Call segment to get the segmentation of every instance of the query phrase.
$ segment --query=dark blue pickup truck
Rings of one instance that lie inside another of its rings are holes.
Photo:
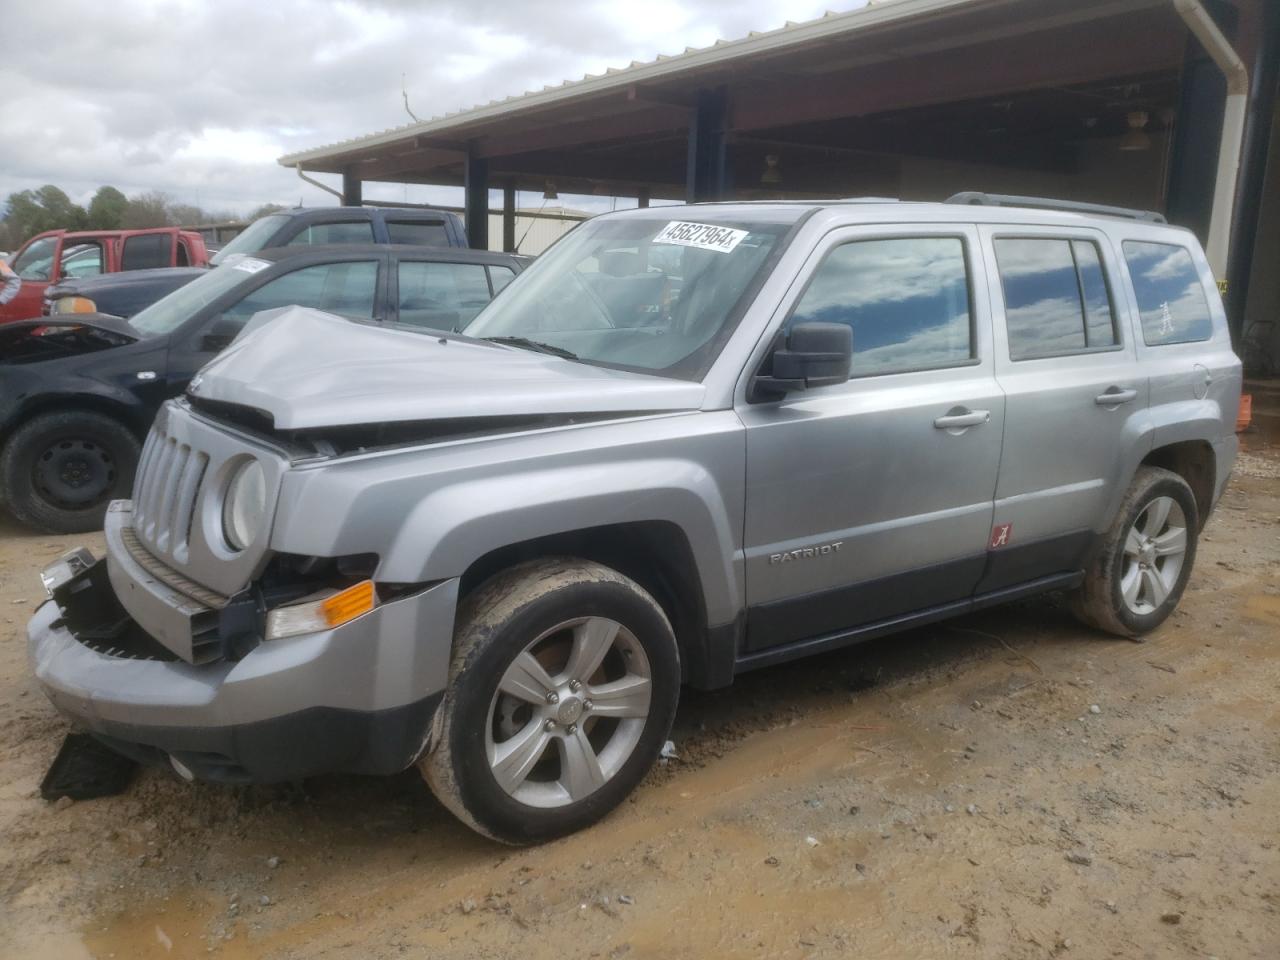
[[[461,218],[452,212],[433,209],[385,207],[326,207],[291,209],[258,218],[211,258],[211,266],[224,263],[237,255],[246,255],[270,248],[317,245],[378,243],[441,247],[467,247],[467,238]],[[98,313],[127,318],[206,272],[201,268],[167,268],[69,279],[48,288],[45,299],[43,314]]]

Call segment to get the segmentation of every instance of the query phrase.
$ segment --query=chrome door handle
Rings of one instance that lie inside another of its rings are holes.
[[[1113,387],[1096,397],[1095,401],[1098,405],[1105,406],[1117,405],[1129,402],[1137,398],[1139,392],[1134,389],[1122,389]]]
[[[991,415],[989,410],[974,410],[961,413],[951,413],[934,419],[934,428],[947,430],[965,428],[984,424],[990,421]]]

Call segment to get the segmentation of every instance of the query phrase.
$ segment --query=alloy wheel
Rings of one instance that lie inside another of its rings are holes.
[[[1135,519],[1125,538],[1120,581],[1120,592],[1126,606],[1134,614],[1149,615],[1161,606],[1176,586],[1184,564],[1188,539],[1187,523],[1183,510],[1171,496],[1160,496],[1151,500]]]
[[[616,621],[602,617],[585,617],[562,622],[537,637],[518,654],[504,673],[491,702],[486,727],[486,748],[490,769],[498,785],[518,802],[541,808],[561,807],[587,798],[616,775],[634,751],[642,735],[649,712],[652,689],[651,665],[641,644],[629,630]]]

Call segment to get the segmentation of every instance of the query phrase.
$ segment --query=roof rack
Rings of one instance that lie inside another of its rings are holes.
[[[954,194],[945,203],[989,206],[1024,207],[1103,215],[1163,224],[1168,222],[1162,213],[1100,204],[1045,198],[995,194],[971,191]]]

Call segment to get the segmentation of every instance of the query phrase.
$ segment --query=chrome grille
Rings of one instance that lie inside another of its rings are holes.
[[[227,598],[240,592],[260,573],[268,551],[269,526],[265,525],[251,545],[235,551],[225,541],[221,527],[222,498],[228,478],[240,463],[254,458],[265,471],[269,499],[267,517],[273,513],[282,475],[289,465],[286,456],[225,424],[211,422],[190,410],[182,400],[168,401],[155,420],[142,452],[135,480],[130,522],[138,541],[153,558],[190,580]]]
[[[188,555],[196,498],[208,468],[209,456],[205,452],[193,449],[190,444],[180,442],[166,431],[165,425],[158,420],[148,437],[141,458],[134,491],[134,518],[135,528],[141,540],[161,556],[170,556],[181,564]]]

